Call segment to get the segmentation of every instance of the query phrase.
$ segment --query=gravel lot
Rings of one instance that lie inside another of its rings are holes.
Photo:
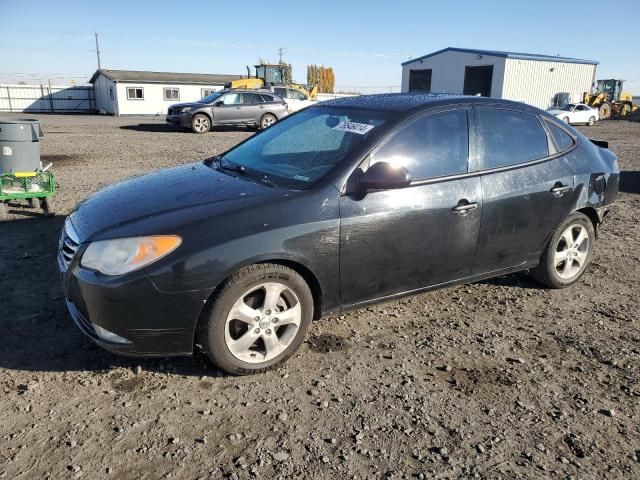
[[[0,479],[63,478],[117,479],[198,478],[640,478],[640,222],[640,124],[609,121],[587,129],[589,136],[609,140],[624,169],[620,199],[598,241],[592,265],[578,285],[565,290],[545,290],[521,274],[421,295],[315,322],[301,351],[281,369],[260,376],[237,378],[222,375],[201,357],[165,360],[134,360],[116,357],[99,349],[79,333],[65,311],[55,260],[57,239],[64,217],[78,201],[103,186],[132,175],[200,159],[224,150],[252,133],[239,129],[199,135],[172,131],[160,119],[40,115],[47,136],[42,144],[43,162],[51,162],[61,188],[53,204],[59,215],[45,219],[27,209],[12,209],[12,220],[0,225]]]

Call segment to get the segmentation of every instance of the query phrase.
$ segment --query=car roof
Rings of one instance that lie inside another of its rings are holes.
[[[249,93],[268,94],[275,95],[274,93],[267,89],[252,89],[238,88],[234,88],[232,89],[228,89],[220,90],[214,93]]]
[[[434,106],[463,103],[468,104],[478,104],[482,103],[501,104],[507,106],[515,106],[522,108],[535,109],[535,108],[520,102],[515,102],[507,100],[486,97],[462,95],[443,93],[387,93],[381,94],[364,95],[338,98],[322,102],[318,105],[349,108],[358,108],[382,111],[395,112],[408,112]]]

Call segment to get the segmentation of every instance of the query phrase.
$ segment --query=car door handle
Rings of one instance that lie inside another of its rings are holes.
[[[556,197],[560,197],[564,195],[567,191],[571,190],[571,186],[564,185],[560,182],[557,182],[554,186],[550,191],[550,193],[554,194]]]
[[[473,202],[474,203],[470,203],[464,200],[461,200],[456,207],[453,208],[452,211],[459,214],[460,215],[465,215],[467,214],[478,207],[477,203]]]

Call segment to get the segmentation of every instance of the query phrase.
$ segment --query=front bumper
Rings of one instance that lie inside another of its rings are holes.
[[[191,126],[192,115],[189,111],[184,113],[176,114],[166,116],[166,122],[174,126],[182,128],[190,128]]]
[[[151,280],[143,271],[130,276],[108,277],[80,268],[76,259],[62,275],[63,287],[69,313],[79,329],[100,346],[113,353],[130,356],[164,356],[189,355],[193,353],[195,328],[207,296],[207,292],[164,293],[159,291]]]

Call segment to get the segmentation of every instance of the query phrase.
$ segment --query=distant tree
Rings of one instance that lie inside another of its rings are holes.
[[[26,85],[28,84],[24,81],[22,80],[18,82],[18,85]]]
[[[283,62],[279,64],[282,68],[283,74],[283,79],[284,83],[288,84],[292,83],[292,68],[291,64],[288,64],[284,62]]]
[[[307,82],[309,86],[318,86],[318,93],[333,93],[335,85],[335,76],[332,67],[328,67],[313,65],[308,65],[307,70]]]

